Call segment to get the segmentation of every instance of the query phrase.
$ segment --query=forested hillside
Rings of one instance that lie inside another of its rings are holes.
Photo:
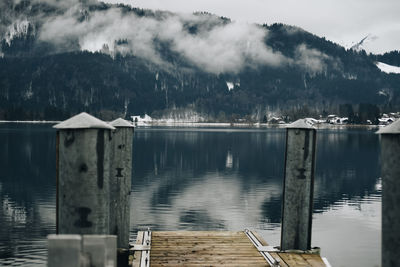
[[[283,116],[291,120],[301,117],[325,115],[333,113],[349,117],[358,122],[375,119],[378,113],[400,111],[400,75],[381,72],[376,66],[377,61],[400,66],[399,52],[395,51],[381,55],[368,55],[363,51],[350,50],[296,27],[282,24],[244,25],[225,18],[202,12],[184,15],[167,12],[146,10],[120,5],[106,4],[94,1],[19,1],[5,0],[0,5],[1,24],[0,29],[1,44],[0,55],[0,119],[62,119],[81,111],[87,111],[105,119],[146,113],[158,117],[175,112],[189,112],[198,114],[205,121],[229,121],[241,119],[260,121],[266,116]]]

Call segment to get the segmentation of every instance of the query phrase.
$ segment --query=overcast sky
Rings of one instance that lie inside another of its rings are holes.
[[[364,36],[371,35],[364,47],[368,52],[381,53],[393,50],[400,50],[400,0],[283,0],[168,0],[104,0],[113,4],[117,2],[128,4],[137,7],[149,9],[168,10],[176,12],[189,13],[196,11],[205,11],[234,20],[252,23],[264,23],[271,24],[277,22],[298,26],[321,37],[325,37],[348,48],[354,43],[360,41]]]

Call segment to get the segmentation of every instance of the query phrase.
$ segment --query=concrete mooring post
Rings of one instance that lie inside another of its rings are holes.
[[[301,119],[289,125],[286,132],[286,144],[285,165],[283,195],[281,241],[281,250],[288,250],[292,249],[305,250],[311,249],[311,232],[312,224],[313,196],[315,161],[316,145],[316,130],[309,121],[305,119]]]
[[[111,133],[115,128],[100,120],[86,113],[82,113],[54,126],[57,130],[57,189],[56,222],[58,234],[109,234],[109,177]]]
[[[82,237],[79,235],[48,235],[48,250],[47,267],[83,267],[83,258],[81,257],[82,245]]]
[[[48,235],[48,258],[47,262],[48,267],[117,267],[116,256],[117,249],[116,244],[116,235],[67,235]]]
[[[132,146],[133,142],[134,126],[127,121],[120,118],[113,121],[109,124],[117,129],[113,131],[111,148],[110,179],[110,234],[117,235],[118,259],[118,266],[127,266],[129,262],[129,244],[130,222],[130,202],[132,162]]]
[[[376,132],[381,135],[381,166],[382,188],[382,267],[391,267],[400,266],[400,118],[398,120]]]

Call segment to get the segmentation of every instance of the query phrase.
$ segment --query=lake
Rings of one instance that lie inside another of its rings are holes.
[[[258,231],[270,245],[280,245],[281,204],[284,164],[285,130],[277,128],[174,128],[150,127],[135,129],[134,142],[131,205],[131,240],[135,239],[136,231],[149,228],[153,230],[242,230],[247,228]],[[326,129],[317,131],[317,154],[314,201],[312,245],[321,247],[321,255],[327,258],[333,266],[355,266],[371,267],[380,265],[381,233],[381,191],[379,149],[379,136],[369,129]],[[55,233],[55,132],[50,125],[2,123],[0,127],[0,226],[0,265],[11,266],[46,266],[46,235]]]

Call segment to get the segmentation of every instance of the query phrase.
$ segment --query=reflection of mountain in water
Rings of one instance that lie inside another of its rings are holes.
[[[273,180],[278,180],[278,174],[283,171],[275,166],[277,161],[283,161],[283,150],[278,147],[283,145],[283,131],[235,130],[185,129],[187,130],[147,131],[136,131],[135,136],[134,149],[133,210],[132,214],[140,214],[132,218],[135,226],[146,225],[145,221],[159,222],[155,227],[166,229],[194,228],[201,229],[242,229],[253,222],[262,222],[262,212],[261,205],[264,200],[273,196],[278,200],[280,193],[279,184]],[[281,157],[265,157],[266,152],[271,150],[271,155],[279,153],[280,149]],[[269,175],[274,177],[268,177],[261,175],[267,169],[271,170]],[[140,202],[141,210],[134,204]],[[187,216],[186,211],[190,211],[191,216]],[[260,164],[264,159],[266,164]],[[171,216],[166,213],[175,213]]]
[[[158,130],[152,129],[143,131],[139,129],[135,134],[134,151],[133,214],[139,214],[141,218],[133,217],[134,225],[146,225],[146,216],[150,222],[160,222],[154,227],[169,228],[215,228],[236,229],[256,222],[268,227],[281,221],[281,198],[284,163],[285,130],[279,129],[257,130],[220,130],[204,129]],[[360,198],[375,192],[375,185],[379,176],[378,152],[378,136],[364,130],[320,130],[318,135],[316,180],[315,185],[315,212],[320,212],[343,199]],[[141,205],[140,211],[135,205],[138,201]],[[172,217],[168,212],[175,213]],[[190,210],[190,216],[185,215]]]
[[[316,212],[321,211],[338,201],[345,199],[361,198],[378,192],[375,186],[377,184],[380,174],[379,153],[379,136],[370,131],[362,130],[352,130],[327,130],[318,132],[316,175],[314,211]]]
[[[246,227],[268,231],[278,229],[281,218],[281,203],[285,142],[285,129],[178,129],[135,129],[133,160],[133,192],[131,196],[131,230],[149,226],[156,230],[190,229],[197,230],[218,229],[241,230]],[[45,262],[46,249],[45,236],[54,232],[55,224],[55,132],[47,125],[2,124],[0,128],[0,200],[0,266],[7,263],[4,259],[17,259],[29,262]],[[379,175],[379,137],[366,130],[343,130],[319,130],[318,132],[314,211],[324,215],[324,211],[348,200],[356,205],[369,196],[381,193],[375,188]]]
[[[48,126],[38,125],[24,125],[2,124],[0,130],[0,170],[0,197],[2,205],[0,209],[0,259],[8,258],[16,256],[23,262],[25,257],[18,257],[17,254],[33,254],[27,257],[45,260],[45,238],[47,234],[54,233],[55,227],[55,134]]]
[[[251,179],[254,176],[262,180],[266,177],[280,177],[283,173],[284,149],[284,130],[280,129],[264,131],[256,130],[233,130],[229,131],[219,130],[194,130],[190,129],[186,131],[182,130],[162,130],[156,131],[152,130],[143,132],[139,130],[135,132],[134,151],[134,174],[137,182],[141,183],[141,178],[152,173],[156,176],[160,174],[160,171],[171,171],[178,175],[183,171],[191,171],[194,176],[201,176],[210,171],[215,172],[228,171],[227,169],[235,170]]]

